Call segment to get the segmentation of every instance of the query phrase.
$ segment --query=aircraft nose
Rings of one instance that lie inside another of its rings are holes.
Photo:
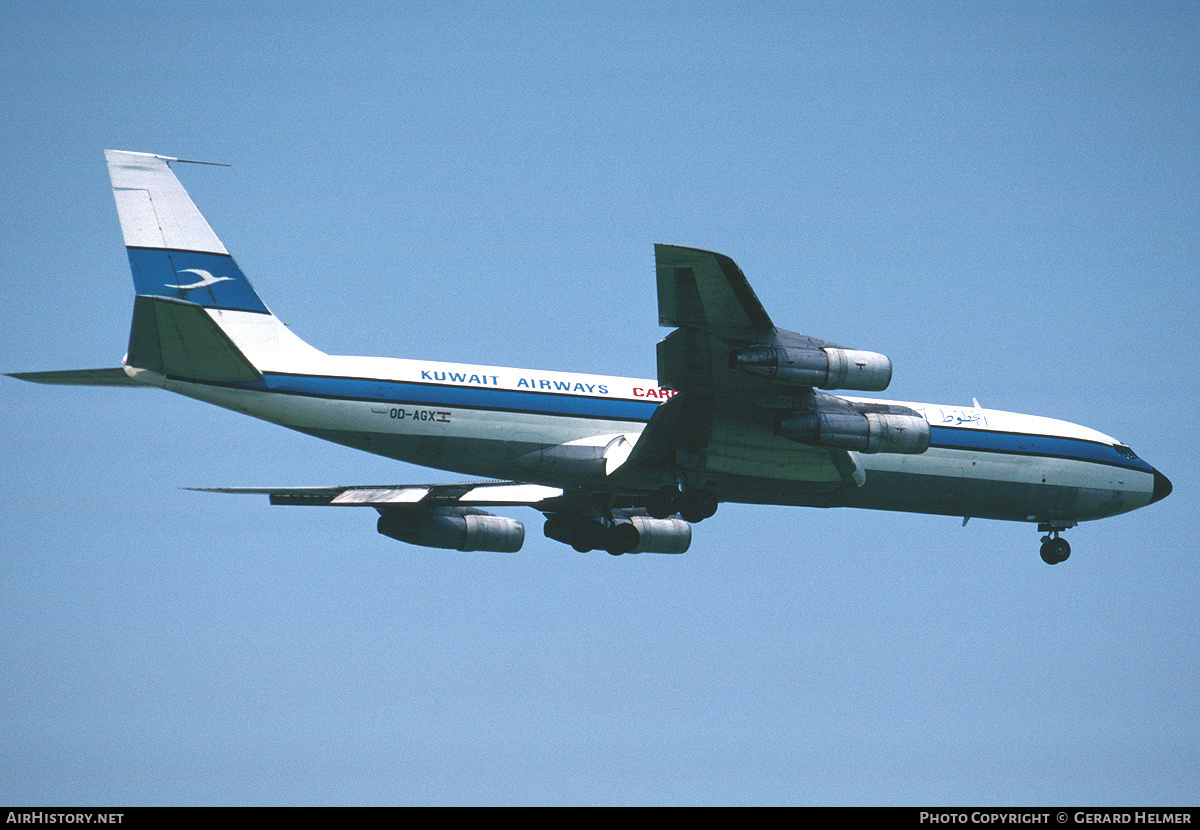
[[[1155,468],[1154,473],[1154,486],[1151,501],[1151,503],[1156,502],[1166,497],[1172,492],[1173,488],[1169,479]]]

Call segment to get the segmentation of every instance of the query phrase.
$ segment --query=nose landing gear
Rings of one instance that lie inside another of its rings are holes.
[[[1070,546],[1066,539],[1059,537],[1057,533],[1052,536],[1047,536],[1043,537],[1040,552],[1041,557],[1046,564],[1054,565],[1066,560],[1070,554]]]
[[[1059,536],[1060,532],[1075,526],[1076,522],[1053,522],[1040,524],[1038,530],[1049,534],[1042,537],[1040,552],[1041,557],[1046,564],[1053,565],[1063,562],[1070,556],[1071,548],[1067,540]]]

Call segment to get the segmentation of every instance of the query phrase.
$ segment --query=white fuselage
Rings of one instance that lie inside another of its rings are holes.
[[[331,356],[316,350],[298,351],[290,345],[271,360],[271,350],[256,350],[262,382],[214,384],[172,380],[141,369],[126,369],[139,380],[329,440],[388,457],[463,474],[568,487],[587,481],[586,469],[603,474],[603,453],[622,436],[633,445],[658,405],[673,395],[651,380],[402,359]],[[933,431],[930,448],[920,455],[852,453],[865,478],[861,486],[826,487],[755,476],[726,476],[712,487],[722,501],[823,506],[848,506],[1027,521],[1083,521],[1130,511],[1153,501],[1155,490],[1155,470],[1109,436],[1065,421],[979,408],[902,402],[925,416]],[[563,445],[579,452],[564,458]]]

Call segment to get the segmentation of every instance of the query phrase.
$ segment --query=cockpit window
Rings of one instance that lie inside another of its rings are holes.
[[[1121,455],[1130,459],[1137,459],[1138,457],[1132,449],[1126,445],[1119,443],[1114,443],[1113,448]]]

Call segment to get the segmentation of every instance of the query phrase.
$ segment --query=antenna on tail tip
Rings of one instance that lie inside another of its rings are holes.
[[[231,167],[231,165],[227,163],[223,163],[207,161],[175,158],[162,157],[169,162],[175,162],[218,166]]]

